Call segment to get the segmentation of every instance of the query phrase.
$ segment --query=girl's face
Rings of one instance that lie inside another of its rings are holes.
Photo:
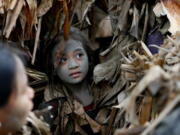
[[[65,44],[65,45],[62,57],[60,58],[58,63],[59,63],[56,69],[57,73],[57,74],[61,80],[65,83],[72,84],[76,84],[81,82],[85,78],[87,74],[89,69],[89,65],[88,58],[87,54],[84,48],[83,47],[81,42],[74,40],[69,39]]]

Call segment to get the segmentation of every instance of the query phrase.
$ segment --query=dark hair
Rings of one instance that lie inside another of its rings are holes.
[[[70,29],[69,38],[68,37],[69,41],[71,39],[76,41],[80,41],[88,56],[89,62],[89,69],[88,76],[92,76],[92,72],[94,67],[93,60],[94,62],[94,54],[91,48],[90,47],[90,41],[88,39],[79,29],[73,27]],[[51,51],[51,53],[48,53],[48,59],[46,64],[48,65],[47,72],[49,79],[49,84],[52,85],[59,83],[61,81],[57,75],[56,74],[53,61],[53,56],[52,52],[54,51]],[[61,47],[59,53],[61,53],[62,55],[64,48],[64,44],[66,44],[66,40],[63,37],[63,33],[60,33],[53,39],[49,46],[50,47],[53,49],[48,49],[48,51],[53,50],[55,49],[57,45]],[[93,78],[87,78],[90,80]],[[46,54],[47,56],[47,53]]]
[[[14,86],[15,88],[15,80],[16,68],[15,64],[16,65],[15,57],[10,50],[5,47],[4,47],[3,43],[0,43],[0,107],[2,107],[7,104],[8,101],[13,89]]]

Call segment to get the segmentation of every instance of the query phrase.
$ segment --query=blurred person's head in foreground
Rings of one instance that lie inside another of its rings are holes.
[[[33,108],[33,104],[32,99],[34,95],[33,89],[29,87],[27,77],[24,66],[22,62],[18,56],[10,51],[10,50],[4,47],[3,48],[3,43],[0,43],[0,134],[6,135],[10,132],[13,132],[20,129],[22,125],[26,123],[26,120],[29,113],[32,109]]]

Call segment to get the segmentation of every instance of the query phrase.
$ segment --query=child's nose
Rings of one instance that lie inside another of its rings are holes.
[[[70,69],[74,69],[78,67],[80,65],[73,59],[72,59],[68,61],[68,68]]]

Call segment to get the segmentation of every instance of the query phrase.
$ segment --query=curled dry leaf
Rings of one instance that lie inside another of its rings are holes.
[[[13,10],[14,9],[16,5],[18,0],[15,0],[11,1],[9,8],[11,10]]]
[[[104,80],[104,81],[108,81],[112,79],[114,77],[118,64],[118,57],[111,59],[108,61],[104,63],[100,64],[99,64],[95,67],[93,72],[94,80],[96,84]]]
[[[87,112],[85,112],[83,107],[82,104],[81,104],[75,100],[73,103],[74,105],[74,113],[81,117],[82,119],[86,119],[90,125],[94,133],[96,133],[100,131],[101,127],[101,125],[100,125],[94,120],[90,117],[88,117],[90,116],[85,113]]]
[[[18,16],[19,16],[22,9],[23,8],[24,0],[19,0],[16,5],[16,6],[13,10],[9,10],[7,14],[6,22],[3,32],[3,36],[4,34],[6,38],[10,38],[9,37],[13,29],[16,25],[16,23]]]
[[[18,1],[19,0],[12,0],[14,1],[6,0],[1,0],[0,3],[0,14],[4,14],[5,12],[9,10],[13,10],[15,7]]]
[[[37,14],[38,17],[45,15],[49,10],[52,6],[53,4],[53,0],[42,0],[39,6],[38,5]]]
[[[30,38],[32,34],[33,28],[34,25],[36,27],[37,22],[38,24],[37,13],[37,1],[35,0],[26,0],[27,4],[24,7],[21,13],[20,19],[21,21],[22,29],[24,26],[23,33],[24,35],[22,36],[26,39]]]
[[[127,24],[129,11],[132,1],[133,0],[127,0],[129,1],[124,1],[122,8],[122,13],[121,11],[118,19],[118,27],[120,30],[121,31],[127,31],[127,26],[128,22]]]
[[[77,4],[76,7],[77,5],[76,9],[75,13],[76,12],[80,22],[82,22],[84,20],[87,13],[92,4],[96,1],[94,0],[86,0],[82,2],[81,0],[79,0],[78,2],[77,0]]]
[[[38,118],[37,118],[35,114],[31,112],[29,115],[28,119],[27,117],[28,121],[29,122],[34,126],[32,127],[36,128],[37,132],[41,135],[51,135],[50,128],[48,124],[42,121]]]
[[[148,135],[150,132],[151,131],[166,117],[170,112],[171,110],[172,112],[172,110],[180,101],[180,95],[179,95],[175,97],[165,108],[160,114],[158,118],[154,121],[153,122],[148,128],[143,131],[141,135]]]
[[[89,123],[91,128],[94,133],[98,133],[101,129],[103,127],[99,124],[88,115],[85,113],[86,114],[86,118],[88,122]]]
[[[145,96],[140,106],[139,121],[141,125],[143,125],[147,122],[149,121],[151,114],[152,100],[153,98],[150,96]]]
[[[138,39],[139,37],[139,28],[138,30],[139,26],[139,22],[140,18],[139,12],[136,7],[135,4],[133,10],[134,10],[133,15],[133,19],[130,30],[130,34]]]
[[[4,12],[4,4],[3,0],[1,0],[0,3],[0,14],[3,14]]]
[[[154,12],[158,17],[162,15],[167,15],[168,20],[169,18],[170,26],[169,30],[173,35],[176,34],[179,30],[180,32],[180,10],[179,6],[180,8],[180,4],[179,0],[162,0],[159,4],[158,2],[154,9]]]
[[[120,129],[115,132],[114,135],[139,135],[144,129],[144,127],[134,127],[136,128],[124,129]]]
[[[95,35],[96,38],[101,37],[101,38],[104,37],[108,37],[112,36],[112,28],[111,21],[109,16],[106,17],[102,20],[101,21],[99,24],[98,29],[96,33],[96,37]]]
[[[154,80],[157,80],[161,78],[167,79],[171,77],[170,76],[158,66],[153,66],[155,67],[152,67],[137,85],[132,92],[129,97],[128,97],[118,105],[114,107],[120,108],[124,108],[126,111],[127,115],[126,115],[129,121],[130,122],[136,125],[138,124],[138,120],[136,114],[136,100],[139,95],[144,91],[147,86],[151,84]]]
[[[82,105],[83,104],[81,104],[75,100],[74,99],[73,105],[74,103],[74,113],[78,115],[82,118],[85,119],[85,111]]]

